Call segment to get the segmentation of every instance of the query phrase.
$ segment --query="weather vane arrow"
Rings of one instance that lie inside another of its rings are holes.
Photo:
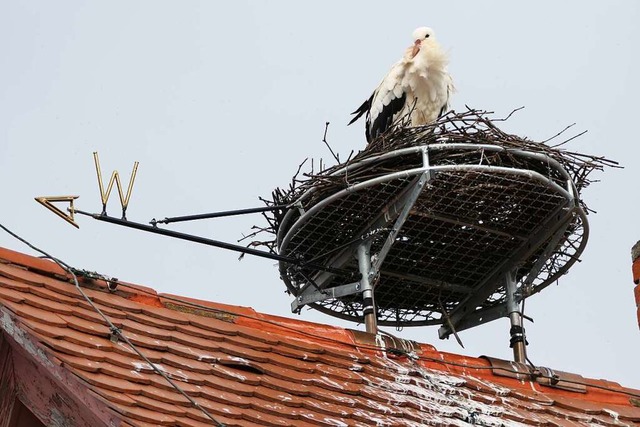
[[[74,215],[75,211],[74,205],[74,201],[80,197],[78,196],[42,196],[34,198],[36,201],[75,227],[79,228],[78,224],[75,221]],[[58,203],[61,202],[65,202],[69,203],[69,207],[68,207],[66,212],[57,207],[52,203]]]
[[[139,164],[140,163],[135,160],[126,193],[123,192],[123,188],[118,171],[113,171],[110,178],[106,191],[105,192],[98,153],[94,151],[93,155],[102,205],[102,209],[101,216],[107,216],[107,204],[115,182],[118,193],[122,210],[122,220],[126,220],[126,212],[131,196]],[[75,221],[75,213],[81,212],[75,208],[74,202],[80,196],[70,195],[67,196],[44,196],[36,197],[35,200],[49,210],[61,218],[75,227],[79,229],[79,225]],[[65,212],[53,203],[63,203],[65,202],[69,204]]]

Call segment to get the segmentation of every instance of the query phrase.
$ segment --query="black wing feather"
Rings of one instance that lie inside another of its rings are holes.
[[[375,91],[370,97],[370,98],[363,102],[363,103],[358,109],[351,113],[351,114],[356,116],[348,123],[348,126],[352,124],[365,114],[366,114],[365,133],[366,140],[369,142],[370,140],[369,128],[370,120],[370,112],[371,104],[375,95]]]
[[[364,101],[362,105],[357,109],[353,112],[350,114],[356,116],[347,124],[350,125],[357,121],[364,114],[369,112],[373,98],[375,91],[368,100]]]
[[[401,97],[392,99],[390,103],[384,107],[380,113],[369,126],[369,122],[367,128],[367,141],[370,142],[386,132],[392,125],[394,123],[395,115],[400,112],[405,107],[406,99],[406,93],[403,93]]]
[[[441,108],[438,115],[438,119],[440,118],[448,111],[449,107],[449,100],[451,93],[450,95],[451,89],[449,85],[447,88],[447,99]]]
[[[394,98],[386,107],[385,105],[379,115],[371,123],[370,111],[373,100],[376,93],[374,92],[369,99],[365,101],[362,105],[351,114],[356,116],[347,124],[350,125],[357,121],[359,118],[366,114],[365,134],[367,142],[370,142],[387,131],[390,128],[394,121],[394,116],[404,108],[406,100],[406,95],[404,92],[400,98]]]

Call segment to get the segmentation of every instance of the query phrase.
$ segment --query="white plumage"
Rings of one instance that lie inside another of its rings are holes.
[[[454,89],[452,80],[447,71],[448,58],[435,39],[433,30],[426,27],[420,27],[413,32],[414,45],[407,49],[402,59],[394,65],[368,100],[352,113],[356,116],[349,123],[350,125],[366,113],[365,135],[369,143],[385,132],[397,121],[405,126],[416,126],[431,123],[448,110],[449,98]]]

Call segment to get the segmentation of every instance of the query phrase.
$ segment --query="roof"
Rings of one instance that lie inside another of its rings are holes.
[[[640,425],[640,392],[609,381],[588,379],[560,372],[553,382],[543,377],[550,372],[543,370],[537,380],[530,377],[525,366],[489,358],[475,358],[437,351],[433,346],[319,324],[256,313],[253,309],[201,301],[159,293],[146,287],[119,282],[111,284],[95,275],[78,273],[80,287],[94,307],[82,295],[73,283],[71,274],[52,262],[0,248],[0,323],[5,337],[44,369],[55,374],[57,386],[84,391],[74,396],[91,404],[105,424],[119,420],[125,425],[168,425],[191,426],[212,425],[212,421],[155,370],[162,372],[220,423],[230,426],[268,425],[273,426],[467,425],[471,423],[486,425]],[[113,333],[94,308],[99,308],[130,342],[156,366],[147,363],[117,333]]]

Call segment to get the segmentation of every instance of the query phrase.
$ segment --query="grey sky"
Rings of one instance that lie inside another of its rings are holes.
[[[501,117],[520,105],[526,107],[504,125],[507,131],[543,140],[576,121],[575,133],[588,128],[589,133],[566,146],[571,150],[602,155],[620,161],[626,169],[605,171],[583,197],[598,214],[590,215],[591,237],[582,261],[555,285],[528,300],[527,311],[536,321],[527,325],[530,358],[534,363],[640,388],[637,360],[640,344],[631,277],[630,247],[640,238],[640,199],[633,185],[638,182],[640,152],[633,128],[638,119],[640,2],[622,1],[456,2],[202,2],[139,1],[135,2],[0,1],[0,169],[2,210],[0,222],[74,266],[89,269],[171,293],[255,308],[262,312],[290,316],[289,301],[274,262],[248,257],[238,262],[237,254],[112,226],[82,217],[77,231],[35,203],[33,197],[41,195],[79,194],[78,208],[99,212],[99,197],[91,153],[98,150],[105,178],[115,168],[127,179],[134,160],[141,162],[129,212],[131,220],[258,206],[258,196],[268,196],[273,188],[285,185],[305,157],[331,159],[321,141],[325,121],[330,121],[328,140],[344,156],[365,146],[362,123],[347,128],[348,115],[366,98],[411,41],[410,34],[417,26],[431,26],[451,57],[450,69],[457,87],[452,106],[494,110]],[[506,319],[461,333],[466,349],[460,349],[453,340],[439,341],[436,327],[391,332],[456,353],[511,358]],[[233,242],[261,220],[260,216],[180,225],[172,228]],[[356,327],[312,311],[304,311],[300,319]],[[29,253],[28,247],[0,233],[0,245]],[[118,214],[118,201],[112,196],[110,213]]]

